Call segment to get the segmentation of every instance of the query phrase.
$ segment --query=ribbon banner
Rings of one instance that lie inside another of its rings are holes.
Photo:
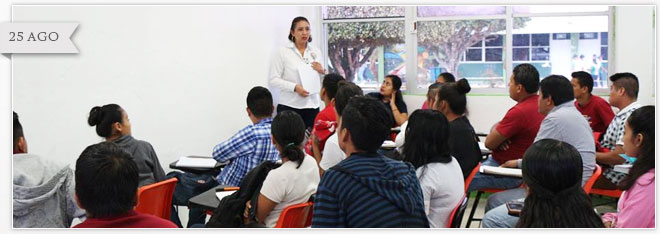
[[[0,23],[0,53],[80,53],[70,38],[73,33],[78,27],[79,23]]]

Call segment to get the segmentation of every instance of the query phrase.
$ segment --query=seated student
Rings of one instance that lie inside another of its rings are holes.
[[[596,166],[595,157],[595,144],[592,136],[592,132],[586,120],[575,107],[572,101],[573,97],[572,87],[570,81],[563,76],[557,75],[552,75],[543,79],[540,84],[538,112],[545,116],[534,142],[544,139],[553,139],[567,143],[576,148],[582,161],[581,165],[583,165],[581,185],[584,185],[591,177]],[[486,214],[483,219],[482,227],[512,227],[515,225],[517,218],[509,215],[504,204],[505,203],[512,200],[521,200],[525,198],[527,194],[526,190],[522,188],[517,188],[497,193],[489,197],[486,209]],[[501,165],[502,167],[519,168],[526,159],[522,158],[508,161]]]
[[[198,184],[193,181],[189,183],[181,180],[178,183],[192,184],[202,187],[215,187],[216,183],[222,185],[239,186],[245,175],[252,169],[265,161],[276,161],[280,160],[279,152],[273,144],[271,138],[271,128],[273,108],[272,96],[269,90],[260,86],[256,86],[249,91],[247,97],[247,106],[246,111],[248,116],[253,124],[242,129],[225,141],[215,146],[212,154],[214,159],[219,162],[229,162],[216,177],[215,180],[210,180],[211,184]],[[188,222],[186,226],[191,227],[205,222],[206,215],[203,209],[193,207],[189,207]],[[175,190],[174,197],[174,201],[186,201],[197,194],[179,190]],[[181,226],[178,216],[178,211],[172,208],[172,220]],[[195,178],[193,177],[180,177],[180,179]]]
[[[339,121],[339,127],[337,131],[340,145],[348,157],[335,166],[325,172],[318,187],[314,203],[312,227],[321,228],[358,228],[363,227],[372,228],[395,227],[430,227],[424,209],[424,200],[421,188],[412,165],[391,159],[376,153],[389,134],[392,120],[390,115],[380,102],[368,97],[353,97],[345,108]]]
[[[373,97],[380,101],[389,112],[392,117],[394,121],[392,126],[395,127],[399,126],[407,120],[408,116],[407,111],[407,107],[402,97],[400,89],[402,84],[401,80],[398,76],[394,75],[387,75],[384,80],[379,92],[368,93],[367,96]]]
[[[13,112],[13,154],[12,158],[13,166],[13,228],[69,228],[74,218],[84,219],[85,212],[77,206],[74,197],[74,180],[73,171],[67,166],[59,166],[35,154],[28,154],[27,143],[23,133],[23,129],[16,112]]]
[[[166,179],[165,174],[153,147],[149,142],[138,140],[132,137],[131,133],[131,124],[126,112],[123,108],[116,104],[109,104],[101,107],[97,105],[91,109],[89,114],[88,123],[91,126],[96,126],[96,133],[100,136],[105,138],[109,142],[113,142],[117,144],[123,149],[130,153],[138,166],[139,174],[139,186],[148,185]]]
[[[247,100],[247,114],[253,124],[242,129],[227,140],[215,146],[213,150],[213,158],[219,162],[230,161],[216,178],[218,183],[224,185],[239,186],[243,178],[250,170],[264,161],[275,161],[280,160],[279,153],[272,143],[270,134],[271,130],[273,107],[272,96],[269,90],[260,86],[252,88],[248,93]]]
[[[464,180],[459,163],[450,153],[450,147],[448,143],[450,136],[449,124],[446,117],[437,110],[417,110],[412,113],[409,119],[408,129],[410,133],[406,135],[406,139],[403,150],[403,161],[411,163],[416,169],[416,173],[423,192],[424,202],[424,209],[429,221],[430,228],[445,228],[450,221],[450,215],[452,211],[461,201],[464,194]]]
[[[509,81],[509,97],[517,102],[515,106],[509,109],[502,120],[492,128],[485,141],[485,146],[492,151],[492,155],[485,161],[481,165],[498,166],[509,160],[522,158],[525,151],[533,142],[542,121],[543,117],[538,111],[538,98],[539,74],[535,67],[530,64],[525,63],[516,66]],[[510,178],[477,173],[469,186],[468,191],[472,191],[485,188],[491,188],[508,189],[518,187],[522,181],[517,178]]]
[[[618,202],[617,208],[618,212],[605,214],[601,219],[606,227],[627,228],[655,228],[655,151],[654,147],[655,141],[654,135],[655,127],[654,123],[655,119],[655,106],[644,106],[634,111],[627,120],[625,126],[625,133],[623,139],[624,143],[623,147],[625,152],[628,156],[637,158],[629,172],[619,184],[619,188],[624,191]]]
[[[131,155],[114,143],[110,142],[101,142],[87,147],[76,161],[75,180],[76,201],[81,208],[86,209],[87,219],[73,228],[176,228],[177,226],[171,222],[153,215],[137,213],[134,209],[137,201],[137,194],[139,178],[139,170]]]
[[[454,75],[448,72],[445,72],[438,75],[434,84],[442,84],[451,83],[455,82],[455,78]],[[420,109],[426,109],[433,108],[432,105],[428,105],[431,103],[427,98],[423,104],[422,108]],[[429,89],[430,91],[430,87],[429,85]]]
[[[428,102],[430,104],[431,108],[432,109],[433,109],[435,105],[434,105],[437,94],[443,84],[441,83],[434,83],[430,85],[429,86],[427,92],[425,104]],[[399,154],[402,150],[402,147],[405,141],[405,135],[407,127],[408,121],[405,121],[401,126],[401,131],[396,135],[395,142],[395,146],[399,152]],[[421,109],[425,109],[427,108],[423,108]]]
[[[319,163],[321,173],[331,168],[346,158],[346,154],[344,152],[339,146],[338,135],[335,131],[332,135],[328,137],[323,153],[323,157]],[[334,101],[334,105],[337,122],[338,124],[341,119],[341,114],[351,98],[357,96],[363,96],[362,88],[351,82],[342,81],[338,83],[338,89]]]
[[[599,164],[604,165],[603,169],[603,173],[594,184],[593,188],[612,189],[616,189],[619,182],[625,175],[624,173],[616,172],[611,168],[615,165],[624,164],[633,164],[618,155],[624,154],[623,145],[624,126],[626,120],[632,112],[642,106],[636,102],[639,89],[639,83],[637,77],[631,73],[617,73],[609,77],[612,82],[610,89],[609,101],[612,106],[616,107],[620,110],[609,125],[600,142],[600,146],[610,150],[610,152],[596,152],[596,160]]]
[[[593,131],[596,132],[604,133],[614,117],[614,113],[608,102],[600,97],[591,94],[593,87],[593,81],[592,77],[589,73],[582,71],[573,72],[571,82],[575,99],[575,106],[587,119]]]
[[[515,227],[520,228],[602,228],[603,225],[591,204],[590,198],[585,193],[581,185],[583,170],[582,161],[577,150],[568,143],[552,139],[543,139],[536,142],[526,151],[522,165],[523,180],[528,188],[528,195],[520,214],[520,218]]]
[[[337,90],[339,81],[345,80],[340,74],[332,73],[324,76],[320,93],[321,98],[325,104],[325,108],[316,116],[311,134],[305,146],[305,152],[314,157],[317,163],[321,161],[323,149],[329,136],[333,134],[336,128],[336,116],[333,103]]]
[[[285,111],[277,114],[272,123],[272,140],[280,154],[283,162],[281,166],[269,172],[264,181],[258,197],[256,215],[257,221],[267,227],[274,227],[284,209],[289,206],[307,202],[312,194],[314,194],[320,180],[317,163],[313,159],[313,157],[306,155],[302,150],[301,144],[304,139],[305,133],[305,126],[303,120],[297,113],[290,111]],[[248,211],[251,206],[249,200],[243,217],[248,217]]]
[[[481,151],[478,142],[478,138],[471,124],[465,115],[467,102],[466,95],[471,89],[467,79],[462,79],[457,82],[447,84],[441,87],[437,95],[437,99],[435,103],[435,108],[439,110],[446,116],[449,121],[450,130],[449,145],[451,150],[451,154],[459,163],[464,178],[467,178],[471,172],[481,159]]]

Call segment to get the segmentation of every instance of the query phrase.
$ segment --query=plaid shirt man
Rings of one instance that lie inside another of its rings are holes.
[[[611,150],[615,149],[616,145],[623,145],[623,141],[624,129],[625,123],[630,115],[637,109],[641,107],[641,104],[634,102],[624,108],[615,115],[603,137],[603,139],[600,143],[602,147],[607,148]],[[626,174],[619,172],[614,171],[612,168],[608,168],[603,171],[603,175],[613,183],[618,184],[623,178]],[[633,162],[627,161],[622,164],[627,165],[631,165]]]
[[[224,185],[239,186],[244,176],[252,169],[264,161],[275,161],[280,160],[279,153],[271,141],[271,128],[272,118],[266,118],[253,125],[245,127],[226,141],[215,146],[213,150],[213,157],[216,161],[221,162],[231,161],[221,172],[216,178],[219,184]]]

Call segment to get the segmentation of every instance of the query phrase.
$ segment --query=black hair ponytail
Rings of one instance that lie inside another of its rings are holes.
[[[271,133],[275,141],[279,145],[282,147],[281,156],[282,158],[286,157],[288,160],[297,162],[298,164],[297,168],[299,168],[305,158],[305,154],[302,150],[301,143],[303,142],[305,134],[305,125],[300,115],[292,111],[284,111],[277,114],[277,115],[273,120],[271,127]]]
[[[459,94],[463,95],[468,93],[471,89],[470,85],[467,79],[464,78],[459,80],[456,83],[456,88]]]
[[[91,126],[96,126],[96,131],[99,136],[106,138],[112,136],[112,124],[119,122],[121,123],[123,119],[122,114],[122,109],[119,105],[115,104],[109,104],[102,107],[98,106],[93,107],[90,111],[88,119],[88,124]]]

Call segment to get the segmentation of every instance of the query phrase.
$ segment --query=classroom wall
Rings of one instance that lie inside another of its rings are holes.
[[[75,165],[75,160],[86,146],[102,140],[87,123],[88,111],[95,105],[117,103],[126,109],[132,125],[133,137],[151,142],[166,172],[171,170],[166,165],[184,155],[210,155],[214,146],[251,123],[246,113],[245,99],[249,89],[256,85],[267,86],[268,69],[273,51],[288,42],[287,37],[292,18],[301,14],[311,19],[316,14],[315,7],[275,6],[70,6],[13,6],[13,22],[76,22],[81,23],[72,38],[81,53],[77,54],[28,55],[24,54],[13,54],[13,108],[20,116],[31,153],[40,154],[62,164]],[[312,29],[317,37],[320,30]],[[317,47],[321,40],[314,40]]]

